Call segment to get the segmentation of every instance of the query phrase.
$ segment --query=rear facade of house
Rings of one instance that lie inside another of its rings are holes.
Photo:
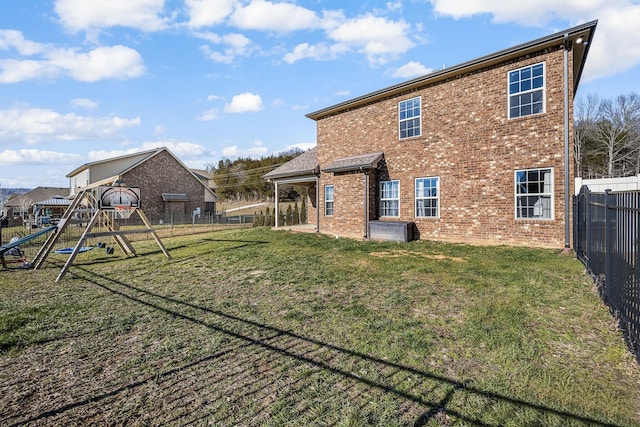
[[[561,248],[568,242],[565,212],[565,202],[573,184],[572,103],[596,24],[592,22],[557,34],[361,97],[308,115],[317,122],[317,160],[320,168],[319,189],[319,231],[331,234],[367,238],[372,221],[414,222],[414,238],[475,244],[499,244]]]

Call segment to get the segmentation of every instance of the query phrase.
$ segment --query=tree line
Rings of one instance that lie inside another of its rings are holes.
[[[604,99],[592,94],[574,104],[574,158],[576,175],[585,178],[608,178],[629,176],[640,174],[640,97],[635,92],[627,95],[620,95],[612,99]]]
[[[274,190],[273,185],[262,178],[262,176],[303,153],[302,149],[293,149],[276,155],[264,156],[260,159],[240,158],[232,160],[228,158],[221,159],[217,165],[209,164],[207,168],[217,186],[216,194],[223,200],[242,200],[251,201],[268,199],[274,196]],[[294,200],[299,196],[293,186],[279,188],[281,198]]]

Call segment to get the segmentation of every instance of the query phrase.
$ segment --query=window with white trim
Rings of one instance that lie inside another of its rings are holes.
[[[516,219],[553,219],[553,170],[550,168],[536,169],[519,170],[515,171],[515,199]]]
[[[415,181],[415,217],[439,217],[439,177],[428,177],[426,178],[417,178]]]
[[[380,217],[399,217],[399,180],[395,180],[391,181],[380,181]]]
[[[332,185],[326,185],[325,188],[325,216],[330,216],[334,215],[334,186]]]
[[[544,63],[540,63],[534,65],[525,67],[509,72],[509,118],[515,118],[544,113],[545,75],[545,70]]]
[[[404,139],[421,135],[421,97],[416,97],[411,99],[399,102],[398,106],[399,122],[399,131],[400,139]]]

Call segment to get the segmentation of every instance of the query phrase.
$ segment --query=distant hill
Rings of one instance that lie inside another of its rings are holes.
[[[31,188],[4,188],[0,187],[0,198],[3,197],[7,197],[7,198],[12,195],[20,195],[25,193],[31,190]]]

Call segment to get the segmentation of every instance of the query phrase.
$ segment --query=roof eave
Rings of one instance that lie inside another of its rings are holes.
[[[350,109],[355,108],[429,84],[434,83],[461,74],[470,72],[517,57],[529,54],[556,45],[561,46],[566,36],[572,41],[580,37],[584,37],[584,48],[579,61],[580,65],[574,72],[574,92],[575,94],[598,20],[590,22],[544,37],[469,61],[447,68],[392,86],[307,114],[306,117],[316,121],[326,116]]]

